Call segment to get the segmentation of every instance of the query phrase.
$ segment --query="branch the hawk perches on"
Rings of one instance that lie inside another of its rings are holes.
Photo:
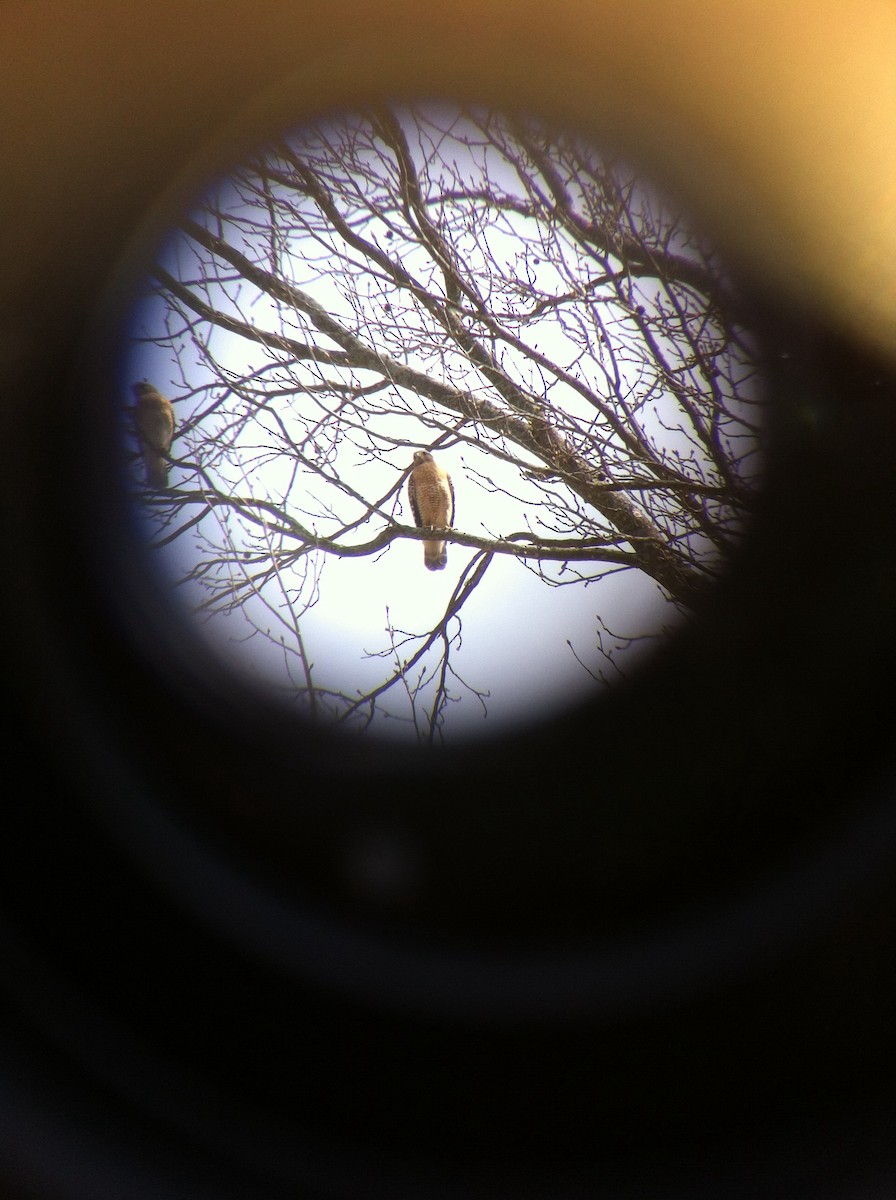
[[[408,495],[416,526],[420,528],[451,528],[454,517],[454,492],[450,477],[434,460],[432,454],[427,451],[416,451],[413,457],[414,466],[408,480]],[[447,566],[447,555],[446,542],[442,540],[423,540],[425,566],[430,570],[441,570]]]

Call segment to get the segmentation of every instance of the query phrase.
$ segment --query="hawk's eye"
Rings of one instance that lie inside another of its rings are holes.
[[[761,442],[772,358],[748,293],[679,200],[659,189],[635,158],[528,114],[474,105],[422,102],[352,111],[280,130],[184,202],[148,249],[150,260],[123,336],[117,386],[130,398],[132,380],[147,380],[123,443],[136,528],[154,570],[148,585],[235,674],[230,686],[264,689],[291,711],[360,737],[455,745],[536,724],[623,685],[674,630],[705,609],[748,532],[762,478]]]

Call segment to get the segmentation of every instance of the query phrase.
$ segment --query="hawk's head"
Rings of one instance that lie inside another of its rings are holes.
[[[133,388],[135,394],[138,399],[157,393],[155,387],[151,384],[144,381],[134,383]]]
[[[413,462],[415,467],[425,463],[434,461],[432,455],[427,451],[415,451],[413,457]]]

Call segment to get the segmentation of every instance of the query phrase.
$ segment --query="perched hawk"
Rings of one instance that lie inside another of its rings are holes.
[[[418,528],[451,528],[454,516],[454,493],[449,475],[435,463],[432,455],[426,451],[416,451],[413,456],[414,466],[408,479],[408,494],[415,522]],[[447,563],[446,542],[426,539],[423,543],[425,567],[430,570],[444,569]]]
[[[166,488],[168,481],[168,460],[175,427],[174,413],[171,402],[152,385],[146,382],[139,382],[132,385],[136,396],[134,418],[145,468],[147,486],[153,488]]]

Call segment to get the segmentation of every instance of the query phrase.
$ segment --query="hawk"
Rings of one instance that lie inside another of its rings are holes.
[[[414,465],[408,480],[408,494],[415,523],[418,528],[451,528],[454,516],[454,492],[449,475],[435,463],[432,454],[426,451],[416,451],[413,457]],[[444,569],[447,564],[446,542],[436,540],[424,540],[423,545],[425,566],[432,571]]]
[[[175,422],[172,403],[152,385],[146,382],[139,382],[132,385],[136,396],[134,418],[145,468],[147,486],[151,488],[166,488],[168,483],[168,459],[175,429]]]

